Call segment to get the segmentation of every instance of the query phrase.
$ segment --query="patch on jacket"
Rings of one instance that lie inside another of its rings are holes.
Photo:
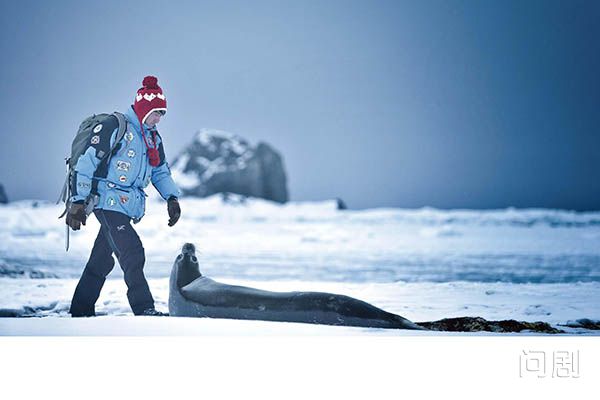
[[[129,171],[131,164],[128,162],[127,162],[119,160],[116,162],[116,166],[117,170],[122,171]]]

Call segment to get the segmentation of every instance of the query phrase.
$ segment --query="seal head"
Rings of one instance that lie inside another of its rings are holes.
[[[195,255],[195,246],[191,243],[187,243],[183,245],[182,250],[182,254],[187,255],[185,254],[191,255]]]
[[[195,246],[189,242],[183,245],[181,254],[177,258],[176,262],[177,276],[177,287],[180,288],[190,283],[196,279],[202,276],[199,270],[198,260],[195,254]]]

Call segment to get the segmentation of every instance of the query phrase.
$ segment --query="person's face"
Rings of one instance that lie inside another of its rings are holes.
[[[149,126],[149,127],[153,127],[158,123],[159,123],[161,118],[164,114],[164,111],[154,111],[146,117],[146,119],[145,124]]]

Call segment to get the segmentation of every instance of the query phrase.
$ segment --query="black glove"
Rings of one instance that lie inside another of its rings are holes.
[[[169,217],[169,220],[168,225],[171,226],[175,225],[178,220],[179,220],[181,213],[181,211],[179,203],[177,198],[172,196],[168,199],[167,205]]]
[[[66,216],[66,224],[74,230],[78,230],[81,228],[81,224],[86,225],[86,221],[87,217],[85,211],[85,206],[83,201],[79,202],[72,203],[70,207]]]

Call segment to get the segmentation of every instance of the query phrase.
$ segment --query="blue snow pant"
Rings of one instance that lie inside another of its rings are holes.
[[[144,249],[140,239],[130,223],[130,218],[125,214],[113,211],[98,209],[93,212],[101,225],[100,230],[96,239],[88,261],[77,286],[71,303],[70,312],[73,317],[88,316],[95,316],[95,305],[107,276],[112,271],[114,264],[113,253],[115,254],[124,273],[124,279],[128,287],[127,296],[132,310],[135,315],[139,315],[145,310],[154,308],[154,301],[143,272],[145,257]]]

